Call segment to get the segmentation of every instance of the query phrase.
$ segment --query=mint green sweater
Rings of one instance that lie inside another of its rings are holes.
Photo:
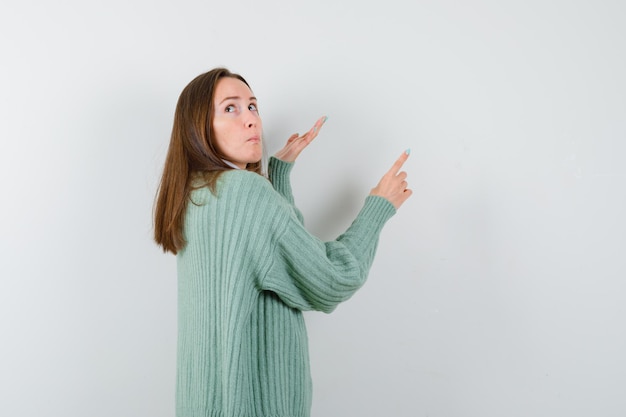
[[[373,260],[380,232],[384,224],[396,211],[385,198],[369,196],[352,225],[337,240],[324,243],[304,229],[301,213],[294,207],[289,175],[293,165],[271,158],[269,164],[269,181],[262,176],[247,171],[233,170],[223,173],[218,181],[216,196],[205,187],[194,191],[186,215],[184,229],[187,245],[177,256],[178,280],[178,343],[176,413],[178,417],[306,417],[310,415],[312,386],[309,365],[307,336],[302,311],[311,310],[330,312],[363,285]]]

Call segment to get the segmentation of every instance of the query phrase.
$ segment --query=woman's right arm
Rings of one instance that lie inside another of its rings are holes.
[[[271,265],[259,283],[261,289],[273,291],[289,306],[302,310],[317,310],[330,312],[341,302],[351,297],[365,282],[374,257],[380,233],[385,223],[411,194],[406,188],[406,173],[398,172],[409,155],[405,152],[385,175],[367,198],[362,209],[350,227],[334,241],[323,242],[313,236],[296,220],[281,219],[282,228],[279,235],[275,237]]]

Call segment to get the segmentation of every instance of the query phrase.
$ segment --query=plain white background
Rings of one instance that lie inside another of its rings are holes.
[[[305,131],[323,114],[330,118],[315,143],[302,155],[293,173],[296,198],[312,233],[331,240],[349,225],[366,195],[403,149],[413,150],[406,167],[414,195],[385,227],[369,280],[363,289],[331,315],[307,313],[314,382],[313,417],[530,416],[624,416],[626,412],[626,220],[626,79],[626,5],[619,1],[330,1],[138,1],[3,1],[0,7],[0,186],[2,198],[0,225],[0,416],[173,416],[174,410],[176,327],[175,257],[162,254],[151,240],[151,208],[168,143],[175,103],[182,88],[197,74],[222,65],[247,77],[259,99],[269,155],[279,148],[291,133]]]

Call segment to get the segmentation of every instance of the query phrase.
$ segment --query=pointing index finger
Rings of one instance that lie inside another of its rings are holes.
[[[401,168],[408,158],[410,153],[410,149],[405,150],[401,155],[395,162],[389,171],[389,174],[393,175],[397,175]]]
[[[316,122],[312,129],[312,132],[317,133],[328,118],[327,116],[324,116],[319,119]]]

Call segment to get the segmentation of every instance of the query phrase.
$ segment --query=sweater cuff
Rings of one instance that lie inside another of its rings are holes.
[[[360,214],[362,217],[367,218],[382,225],[392,217],[396,212],[395,207],[385,198],[378,196],[369,195],[366,199]]]
[[[270,179],[275,178],[283,178],[288,177],[295,163],[290,162],[286,162],[281,160],[273,156],[269,158],[268,168],[268,172],[270,176]]]

